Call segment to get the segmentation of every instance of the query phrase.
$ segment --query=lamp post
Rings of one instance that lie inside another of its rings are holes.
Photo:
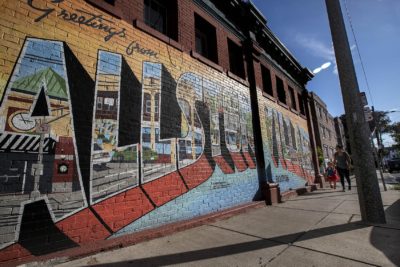
[[[346,123],[349,130],[350,142],[354,164],[358,190],[357,189],[361,215],[363,221],[371,223],[386,223],[380,191],[375,167],[372,150],[370,143],[370,129],[365,119],[363,106],[362,106],[359,89],[346,31],[339,0],[325,0],[327,9],[338,70],[346,117]]]

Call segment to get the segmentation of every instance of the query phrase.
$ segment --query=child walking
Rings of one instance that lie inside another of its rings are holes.
[[[328,162],[328,166],[325,171],[327,177],[331,188],[336,189],[336,182],[338,181],[338,177],[336,173],[336,171],[332,162]]]

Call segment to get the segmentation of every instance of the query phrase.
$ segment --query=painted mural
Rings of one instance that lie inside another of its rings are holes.
[[[258,192],[258,184],[250,100],[248,88],[217,71],[204,66],[180,51],[172,51],[183,58],[179,65],[171,61],[170,50],[157,52],[138,40],[152,38],[137,30],[127,31],[128,24],[110,26],[113,21],[82,2],[86,13],[68,1],[27,1],[3,3],[15,9],[20,5],[35,12],[27,20],[35,31],[34,38],[27,27],[14,52],[6,53],[0,50],[0,60],[14,53],[14,59],[3,83],[0,114],[0,262],[19,257],[45,254],[63,249],[213,212],[253,200]],[[265,102],[263,109],[263,142],[270,181],[279,182],[283,191],[302,186],[311,178],[312,170],[308,134],[304,127]],[[91,37],[102,46],[92,46],[78,39],[72,40],[59,33],[40,30],[46,20],[76,27],[76,31],[89,28]],[[0,46],[10,45],[0,38]],[[89,21],[103,23],[101,27]]]
[[[261,121],[264,151],[266,162],[268,179],[272,182],[276,182],[280,184],[281,191],[284,191],[300,187],[313,182],[314,173],[311,158],[311,153],[308,133],[304,129],[297,125],[289,118],[285,116],[274,108],[268,106],[268,102],[262,101],[261,109],[263,110],[262,121]]]

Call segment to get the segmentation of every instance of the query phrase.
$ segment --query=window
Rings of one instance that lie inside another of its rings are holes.
[[[216,30],[212,25],[202,18],[199,15],[195,14],[195,48],[196,52],[208,59],[218,64],[217,47]]]
[[[162,33],[175,40],[177,40],[177,5],[176,0],[144,0],[144,20],[147,25],[156,30]]]
[[[144,93],[143,98],[143,120],[148,121],[152,120],[151,119],[151,95],[148,93]]]
[[[102,110],[103,102],[103,97],[97,97],[97,108],[98,110]]]
[[[297,104],[296,102],[294,89],[289,86],[288,88],[289,90],[291,102],[291,105],[292,109],[297,110],[298,110]]]
[[[305,115],[305,107],[304,102],[301,95],[299,93],[298,96],[300,107],[300,113],[303,115]]]
[[[324,146],[325,158],[329,158],[329,151],[327,146],[325,144]]]
[[[319,115],[319,116],[322,120],[322,111],[321,107],[318,107]]]
[[[263,91],[268,94],[272,96],[273,96],[273,91],[272,86],[271,75],[270,70],[262,65],[261,66],[262,81],[263,85]]]
[[[150,99],[146,99],[145,106],[145,110],[146,114],[150,114],[151,112],[151,101]]]
[[[228,47],[229,57],[230,71],[234,74],[238,76],[243,79],[245,79],[245,73],[243,56],[243,52],[241,47],[236,44],[232,41],[228,39]]]
[[[155,100],[155,105],[154,110],[155,108],[154,114],[155,112],[154,116],[155,114],[155,121],[158,121],[159,119],[159,113],[160,97],[160,93],[156,93],[155,95],[154,102]]]
[[[151,128],[149,127],[143,127],[142,130],[142,141],[147,143],[151,142]]]
[[[115,0],[105,0],[103,1],[109,4],[114,6],[115,4]]]
[[[283,103],[286,104],[287,104],[286,97],[286,93],[284,87],[283,80],[278,77],[276,77],[276,83],[278,95],[278,100]]]
[[[330,130],[326,130],[328,131],[328,137],[330,141],[331,139],[331,131]]]
[[[326,130],[324,126],[321,126],[322,131],[322,135],[325,140],[326,137]]]

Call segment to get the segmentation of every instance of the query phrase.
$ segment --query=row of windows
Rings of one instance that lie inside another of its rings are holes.
[[[328,123],[329,123],[329,117],[328,112],[321,107],[322,106],[316,106],[318,107],[317,109],[319,117],[321,120],[325,119],[325,122]]]
[[[145,24],[163,34],[177,41],[178,41],[178,37],[177,4],[176,0],[166,0],[162,1],[158,0],[144,0],[144,20]],[[195,51],[202,56],[215,63],[218,64],[219,60],[218,58],[217,41],[216,28],[211,24],[197,14],[194,14]],[[231,72],[244,80],[246,77],[244,64],[242,47],[236,44],[232,40],[227,39],[229,62],[229,67]]]
[[[178,13],[177,0],[144,0],[144,21],[146,25],[171,38],[178,41]],[[194,18],[195,48],[196,53],[217,64],[219,61],[218,56],[216,28],[214,26],[199,15],[195,13]],[[242,79],[246,79],[246,75],[244,63],[244,56],[242,47],[227,37],[227,41],[229,64],[229,71]],[[294,89],[289,86],[288,88],[290,107],[304,115],[305,115],[305,107],[300,94],[296,93]],[[269,95],[274,96],[271,79],[271,74],[269,69],[261,65],[263,90]],[[276,77],[277,98],[279,102],[288,105],[287,95],[282,79]],[[112,4],[116,1],[107,0],[108,3]],[[297,103],[296,99],[296,95],[299,100]]]
[[[324,145],[324,150],[325,158],[332,159],[333,159],[334,155],[335,151],[334,153],[334,149],[333,147],[329,147],[329,149],[327,145]]]
[[[295,92],[295,91],[292,87],[288,86],[288,90],[290,99],[290,107],[294,110],[299,111],[303,115],[305,115],[305,110],[304,103],[300,94]],[[261,64],[262,85],[263,91],[267,94],[274,97],[273,89],[272,84],[271,73],[269,69]],[[286,92],[284,85],[283,80],[277,76],[275,76],[276,83],[277,95],[279,102],[288,105],[287,101]],[[297,94],[298,102],[296,100],[296,96]]]
[[[331,130],[330,130],[321,124],[320,129],[321,127],[321,133],[323,138],[326,139],[328,136],[328,140],[331,140],[332,138],[332,134]]]

